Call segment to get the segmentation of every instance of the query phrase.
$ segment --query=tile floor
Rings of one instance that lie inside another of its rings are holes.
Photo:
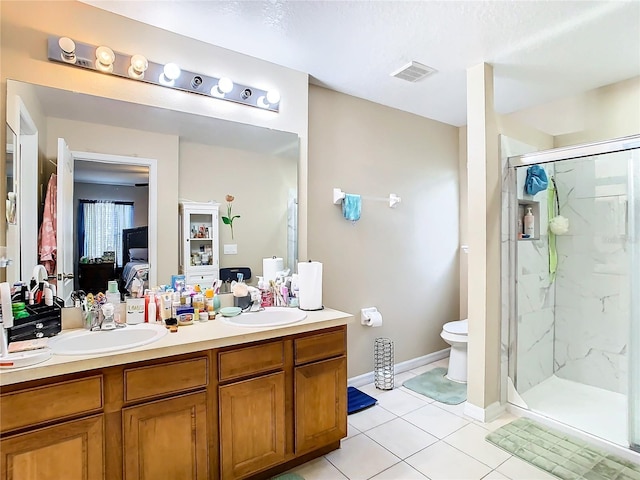
[[[506,480],[558,480],[552,476],[496,447],[485,440],[486,434],[517,418],[506,412],[498,420],[485,424],[463,415],[464,404],[452,406],[440,403],[403,387],[402,383],[409,378],[436,367],[447,366],[449,359],[444,359],[395,376],[395,388],[390,391],[377,390],[372,383],[358,389],[378,399],[378,405],[348,416],[348,437],[342,441],[342,448],[291,470],[308,480],[377,479],[410,480]]]

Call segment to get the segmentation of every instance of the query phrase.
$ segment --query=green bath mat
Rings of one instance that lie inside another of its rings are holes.
[[[403,386],[428,397],[445,404],[454,405],[460,404],[466,400],[467,391],[466,384],[462,383],[454,382],[445,378],[447,369],[439,367],[412,378],[404,382]]]
[[[529,463],[563,480],[640,480],[640,465],[608,453],[583,441],[559,432],[526,418],[519,418],[487,435],[486,440]]]
[[[285,473],[271,479],[272,480],[304,480],[304,478],[298,474],[294,473]]]

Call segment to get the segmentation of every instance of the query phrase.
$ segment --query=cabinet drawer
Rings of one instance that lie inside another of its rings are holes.
[[[223,381],[274,370],[283,367],[284,363],[284,347],[282,341],[278,341],[260,345],[219,352],[219,380]]]
[[[207,357],[193,359],[129,369],[124,370],[125,386],[124,395],[126,403],[128,402],[191,390],[200,387],[205,387],[208,383],[208,366]]]
[[[339,330],[311,335],[295,339],[294,342],[294,352],[295,364],[298,365],[342,355],[346,352],[346,330],[343,328]]]
[[[186,277],[186,284],[193,285],[198,284],[204,287],[210,287],[217,278],[217,275],[214,273],[207,273],[205,274],[191,274]]]
[[[0,395],[0,431],[3,432],[64,418],[96,411],[103,408],[103,380],[101,375],[77,380],[72,380],[35,388]]]

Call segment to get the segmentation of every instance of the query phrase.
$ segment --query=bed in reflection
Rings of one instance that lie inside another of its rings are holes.
[[[148,288],[148,276],[149,272],[148,253],[148,226],[143,226],[123,230],[122,240],[123,244],[123,258],[124,264],[120,280],[120,289],[122,293],[131,293],[131,287],[134,279],[137,278],[142,282],[144,289]]]

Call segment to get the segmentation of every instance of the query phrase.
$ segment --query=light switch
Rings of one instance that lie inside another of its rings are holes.
[[[223,250],[225,255],[230,255],[237,254],[237,244],[224,244],[224,248]]]

